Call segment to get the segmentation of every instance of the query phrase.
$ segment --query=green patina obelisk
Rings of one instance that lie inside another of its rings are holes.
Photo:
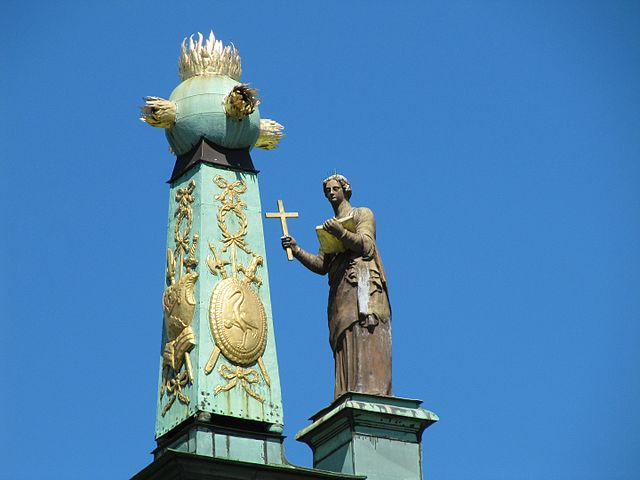
[[[157,458],[169,449],[232,460],[274,464],[283,463],[282,442],[283,411],[271,307],[258,180],[249,152],[255,146],[268,149],[274,148],[282,135],[282,126],[273,121],[260,119],[256,91],[240,82],[241,71],[240,58],[234,46],[225,46],[210,33],[210,37],[184,40],[179,62],[180,82],[168,100],[147,96],[142,120],[164,130],[177,159],[170,182],[167,246],[166,287],[163,297],[164,322],[161,352],[156,424]]]

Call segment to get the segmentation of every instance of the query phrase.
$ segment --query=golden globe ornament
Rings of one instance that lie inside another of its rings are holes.
[[[168,100],[158,97],[145,97],[145,105],[141,106],[142,115],[139,119],[152,126],[165,129],[166,136],[173,152],[178,156],[188,153],[204,138],[217,145],[231,149],[257,148],[274,149],[282,137],[283,126],[274,120],[260,118],[258,107],[260,103],[256,90],[240,81],[242,72],[241,61],[238,51],[233,45],[225,45],[211,32],[206,40],[201,33],[183,40],[179,62],[179,75],[181,82],[174,90]]]

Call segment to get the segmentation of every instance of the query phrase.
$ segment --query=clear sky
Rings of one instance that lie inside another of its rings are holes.
[[[321,180],[335,169],[349,177],[354,189],[352,204],[370,207],[377,216],[379,245],[390,284],[394,334],[394,393],[419,399],[442,420],[424,433],[425,479],[517,480],[522,479],[630,480],[640,478],[640,6],[638,2],[541,1],[300,2],[111,0],[99,2],[5,2],[0,6],[2,194],[2,311],[1,479],[126,479],[151,461],[162,319],[168,187],[165,183],[174,165],[162,132],[140,123],[137,110],[144,95],[168,96],[177,83],[177,57],[183,36],[209,30],[240,48],[246,80],[261,91],[261,114],[284,123],[287,135],[277,152],[254,151],[264,210],[274,210],[277,197],[302,214],[289,228],[305,248],[316,249],[313,228],[332,214],[321,190]],[[325,318],[327,281],[286,260],[279,246],[278,221],[265,222],[275,327],[285,408],[286,453],[292,463],[310,466],[310,449],[292,439],[309,417],[332,400],[333,372]]]

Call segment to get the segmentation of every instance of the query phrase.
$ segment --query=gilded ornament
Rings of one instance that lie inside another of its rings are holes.
[[[250,88],[248,84],[240,84],[235,86],[225,98],[225,110],[227,115],[235,120],[240,121],[254,112],[256,108],[260,103],[255,89]]]
[[[198,34],[183,40],[178,63],[180,83],[172,92],[169,99],[153,96],[144,97],[140,120],[153,127],[164,129],[173,153],[183,155],[196,146],[203,138],[223,148],[242,149],[256,147],[268,150],[276,148],[283,136],[283,126],[274,120],[261,118],[258,107],[260,103],[257,90],[241,82],[242,67],[239,53],[233,44],[225,45],[211,31],[208,37]]]
[[[216,286],[211,297],[209,315],[211,330],[216,343],[226,358],[239,365],[248,365],[254,363],[263,353],[266,345],[267,329],[266,315],[262,304],[255,291],[237,278],[228,278],[219,282]]]
[[[283,132],[284,128],[280,123],[270,119],[260,119],[260,129],[259,136],[255,144],[256,147],[267,150],[272,150],[276,148],[279,142],[284,136]]]
[[[264,399],[261,395],[251,389],[251,385],[259,382],[259,377],[255,369],[243,369],[242,367],[238,366],[233,370],[223,363],[219,369],[219,374],[225,379],[230,381],[224,385],[219,385],[213,390],[216,395],[222,391],[228,391],[234,388],[239,382],[248,395],[263,403]]]
[[[144,97],[145,105],[141,107],[141,115],[140,120],[152,126],[159,128],[170,128],[175,124],[176,116],[176,107],[175,103],[155,96],[147,96],[149,97]]]
[[[179,61],[179,75],[181,82],[189,78],[200,75],[226,75],[239,82],[242,72],[240,54],[233,44],[224,46],[221,40],[215,38],[215,34],[211,31],[207,39],[198,31],[196,40],[193,39],[193,35],[189,37],[187,45],[187,38],[183,39]]]
[[[211,273],[221,278],[211,294],[209,310],[209,321],[215,347],[204,369],[205,374],[211,374],[221,353],[234,366],[230,367],[224,363],[219,366],[218,373],[228,383],[215,387],[214,394],[229,391],[239,385],[254,399],[263,402],[263,397],[253,390],[252,386],[259,383],[260,377],[257,371],[250,367],[257,363],[266,385],[270,387],[270,379],[262,358],[267,342],[267,320],[265,310],[257,291],[262,285],[262,281],[258,274],[258,270],[264,263],[263,258],[253,252],[247,244],[248,222],[244,211],[247,207],[240,196],[247,191],[246,183],[242,180],[227,182],[222,176],[217,176],[213,181],[222,191],[214,197],[220,202],[217,214],[217,223],[222,235],[220,252],[210,241],[209,246],[211,253],[207,258],[207,264]],[[240,263],[237,258],[238,248],[249,255],[251,259],[247,265]],[[227,222],[229,214],[234,216],[236,226],[232,230]],[[230,260],[224,259],[221,254],[230,252]],[[231,275],[227,271],[227,266],[231,266]]]
[[[196,304],[193,292],[199,274],[194,271],[198,263],[195,254],[199,238],[198,234],[191,235],[193,216],[191,205],[194,201],[193,192],[196,186],[193,180],[187,186],[176,191],[176,201],[178,205],[174,214],[176,218],[174,234],[175,250],[168,249],[166,270],[167,284],[163,297],[163,308],[166,337],[163,353],[163,368],[160,395],[161,399],[167,392],[169,398],[162,410],[162,415],[166,414],[177,398],[181,403],[188,404],[190,399],[181,389],[188,384],[192,384],[194,380],[190,352],[196,344],[195,334],[191,326]]]

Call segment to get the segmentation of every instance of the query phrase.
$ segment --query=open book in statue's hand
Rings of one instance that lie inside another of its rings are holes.
[[[346,249],[342,241],[324,229],[322,225],[316,227],[316,232],[320,245],[320,251],[323,253],[337,253],[344,252]],[[348,216],[337,220],[346,230],[355,233],[356,229],[354,220],[352,216]]]

